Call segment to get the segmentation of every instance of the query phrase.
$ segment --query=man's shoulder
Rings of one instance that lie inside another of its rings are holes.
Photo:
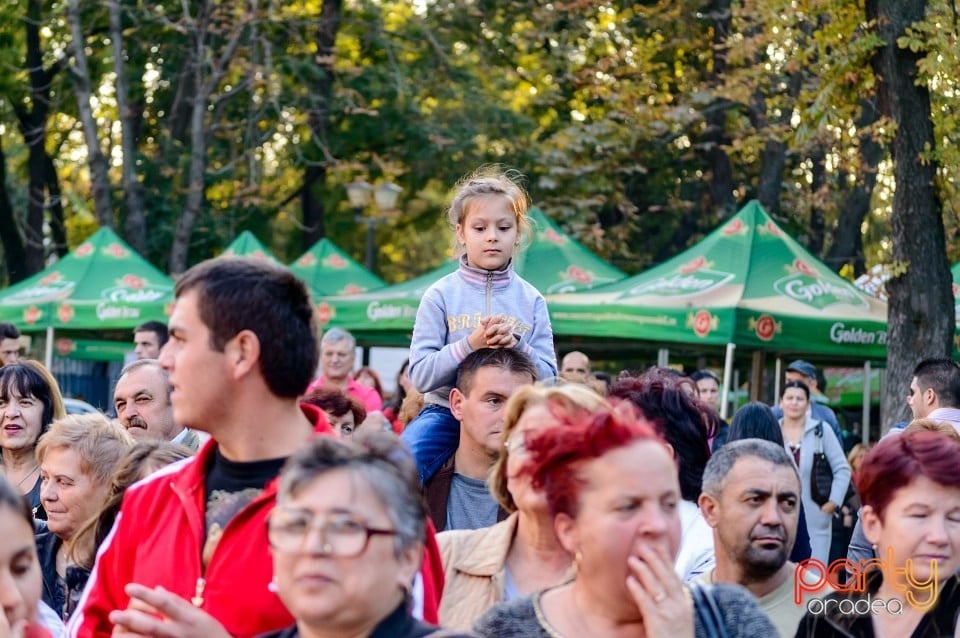
[[[834,411],[828,406],[822,403],[812,402],[811,405],[811,413],[815,418],[832,422],[836,421],[836,416]]]

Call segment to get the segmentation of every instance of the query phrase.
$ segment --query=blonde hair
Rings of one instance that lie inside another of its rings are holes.
[[[133,445],[134,440],[123,428],[100,413],[69,415],[54,421],[48,430],[40,437],[36,450],[37,462],[42,463],[47,453],[52,450],[64,448],[72,450],[80,457],[80,470],[98,482],[106,483],[119,462]]]
[[[960,433],[949,423],[927,418],[913,419],[903,430],[900,434],[907,434],[920,431],[931,431],[946,435],[960,443]]]
[[[505,408],[504,425],[497,459],[491,471],[488,482],[491,493],[501,506],[508,512],[516,511],[517,507],[507,487],[507,465],[509,454],[506,444],[526,410],[536,405],[547,404],[560,417],[576,418],[580,415],[588,415],[603,409],[611,409],[609,402],[595,391],[581,384],[572,383],[557,386],[526,385],[521,387],[510,397]]]
[[[519,240],[528,239],[532,233],[532,226],[528,214],[530,202],[528,194],[521,183],[522,173],[513,169],[505,169],[498,165],[484,165],[459,180],[454,189],[454,195],[447,212],[447,219],[453,229],[464,222],[468,212],[468,205],[477,198],[492,196],[502,196],[509,200],[516,219]]]
[[[93,568],[98,547],[102,544],[114,523],[127,488],[160,468],[193,455],[194,451],[185,446],[162,440],[146,440],[135,443],[119,461],[111,474],[106,501],[96,514],[84,523],[74,534],[69,556],[80,566],[89,571]]]

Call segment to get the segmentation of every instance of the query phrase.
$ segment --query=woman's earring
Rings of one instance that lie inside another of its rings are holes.
[[[575,552],[573,560],[573,568],[575,573],[579,572],[580,563],[582,560],[582,554],[579,550]]]
[[[267,585],[267,590],[272,593],[276,594],[279,590],[278,584],[275,575]]]

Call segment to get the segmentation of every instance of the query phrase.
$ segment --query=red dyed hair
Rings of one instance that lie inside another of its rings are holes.
[[[638,441],[652,441],[662,445],[669,450],[669,446],[644,419],[633,416],[624,411],[602,411],[596,413],[589,419],[563,422],[538,432],[530,432],[525,439],[525,446],[531,457],[523,470],[531,475],[534,487],[543,491],[546,497],[551,515],[563,513],[575,518],[578,510],[580,492],[584,482],[578,470],[583,463],[599,458],[611,451],[628,446]]]
[[[910,433],[885,437],[864,458],[856,483],[863,504],[871,506],[882,520],[885,509],[893,499],[897,490],[907,486],[918,476],[923,476],[936,483],[946,487],[960,488],[960,442],[938,432],[918,431]]]
[[[366,408],[360,401],[348,395],[338,388],[320,386],[304,397],[302,401],[318,407],[322,410],[338,417],[344,416],[348,412],[352,412],[355,424],[359,426],[367,416]]]

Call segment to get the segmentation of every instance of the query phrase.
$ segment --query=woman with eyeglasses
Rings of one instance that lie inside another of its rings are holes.
[[[378,638],[420,638],[435,633],[437,628],[415,619],[411,613],[412,591],[423,556],[427,520],[413,459],[394,435],[374,432],[345,442],[321,436],[288,460],[281,475],[276,506],[268,518],[268,536],[274,560],[274,581],[271,585],[296,620],[294,626],[268,635],[273,638],[290,638],[303,635],[318,638],[347,636]],[[445,631],[443,636],[470,636]]]

